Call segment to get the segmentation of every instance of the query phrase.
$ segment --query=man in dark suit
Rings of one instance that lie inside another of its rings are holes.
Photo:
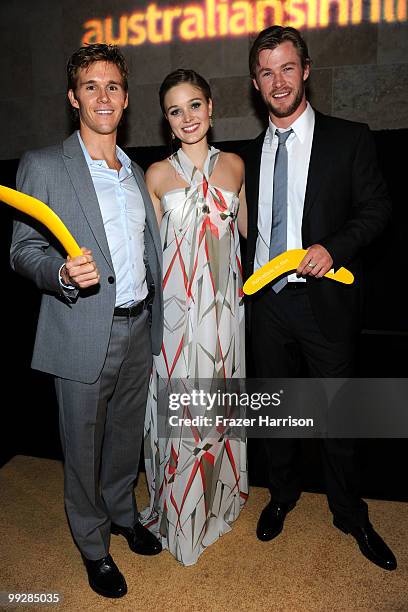
[[[28,221],[15,223],[11,252],[11,264],[16,271],[33,281],[43,293],[36,337],[32,367],[54,375],[59,406],[61,439],[64,453],[65,505],[72,533],[84,560],[91,588],[105,597],[121,597],[127,593],[126,582],[109,553],[110,533],[123,535],[134,552],[146,555],[159,554],[162,544],[139,522],[133,487],[137,475],[152,354],[160,352],[163,326],[161,283],[161,246],[155,214],[141,171],[116,144],[117,128],[128,102],[127,69],[124,57],[117,47],[96,44],[80,48],[68,61],[68,98],[79,119],[79,129],[60,145],[25,154],[20,162],[17,178],[18,189],[45,202],[61,217],[83,248],[83,256],[65,259],[60,244],[41,227]]]
[[[305,248],[307,252],[296,272],[255,294],[249,303],[251,341],[256,373],[257,378],[289,377],[298,375],[299,356],[304,358],[310,376],[326,378],[348,377],[352,375],[361,305],[361,250],[384,229],[390,214],[390,202],[377,164],[373,141],[367,126],[322,115],[311,107],[305,97],[305,84],[310,72],[310,60],[306,44],[297,30],[289,27],[273,26],[261,32],[252,46],[249,60],[251,77],[269,112],[269,128],[254,140],[247,152],[246,171],[246,194],[248,205],[247,275],[288,249]],[[396,558],[369,522],[367,506],[358,493],[354,465],[355,445],[352,440],[324,439],[321,444],[328,499],[335,526],[355,537],[363,554],[374,563],[388,570],[396,569]],[[286,515],[295,505],[301,493],[295,465],[296,440],[268,438],[265,442],[271,500],[261,514],[257,528],[257,537],[265,542],[281,533]],[[353,271],[355,282],[348,286],[321,278],[327,271],[344,266]]]

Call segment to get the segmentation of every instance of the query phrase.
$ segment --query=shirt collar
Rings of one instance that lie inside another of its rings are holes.
[[[307,101],[306,108],[302,114],[294,121],[292,125],[287,128],[283,130],[279,128],[269,119],[269,124],[267,132],[268,138],[270,143],[272,143],[276,130],[278,129],[283,132],[287,131],[288,129],[292,129],[295,134],[302,144],[306,138],[309,131],[313,130],[314,122],[314,110]]]
[[[80,145],[85,157],[85,159],[89,167],[94,166],[109,168],[105,160],[93,160],[90,156],[88,151],[81,137],[79,129],[76,131]],[[122,165],[122,169],[120,170],[125,170],[127,174],[131,174],[131,160],[126,154],[120,147],[116,145],[116,152],[118,159]]]

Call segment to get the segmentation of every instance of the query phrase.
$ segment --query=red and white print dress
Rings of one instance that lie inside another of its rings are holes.
[[[185,428],[179,437],[158,438],[157,392],[159,379],[167,385],[174,379],[224,379],[245,377],[244,316],[240,252],[237,219],[239,199],[236,194],[211,184],[211,175],[220,152],[211,146],[202,172],[197,169],[181,148],[167,160],[186,183],[186,187],[172,190],[162,197],[163,216],[160,229],[163,252],[164,336],[161,354],[155,358],[146,412],[144,445],[146,472],[150,493],[150,506],[142,514],[142,520],[159,538],[164,546],[184,565],[194,564],[205,548],[230,529],[246,500],[248,493],[246,445],[244,441],[226,438],[217,428],[204,434],[200,427]]]

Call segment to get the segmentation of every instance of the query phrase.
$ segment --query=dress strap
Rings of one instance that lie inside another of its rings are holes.
[[[180,176],[190,185],[196,186],[208,181],[212,173],[219,156],[220,151],[212,146],[209,149],[204,165],[203,171],[199,170],[181,148],[178,151],[168,158],[169,163],[173,166]]]

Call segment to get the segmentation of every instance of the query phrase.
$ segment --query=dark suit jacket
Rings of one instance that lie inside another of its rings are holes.
[[[391,211],[391,203],[377,162],[374,141],[367,125],[326,116],[316,111],[315,124],[302,221],[302,245],[304,249],[316,243],[323,245],[332,256],[335,270],[342,266],[352,270],[356,281],[349,286],[326,279],[307,279],[307,287],[312,308],[322,332],[329,340],[338,341],[354,332],[359,328],[361,307],[361,250],[382,232],[388,221]],[[248,206],[248,231],[246,273],[247,277],[253,272],[256,242],[258,233],[257,225],[260,164],[265,131],[251,143],[245,153],[246,177],[246,195]]]

